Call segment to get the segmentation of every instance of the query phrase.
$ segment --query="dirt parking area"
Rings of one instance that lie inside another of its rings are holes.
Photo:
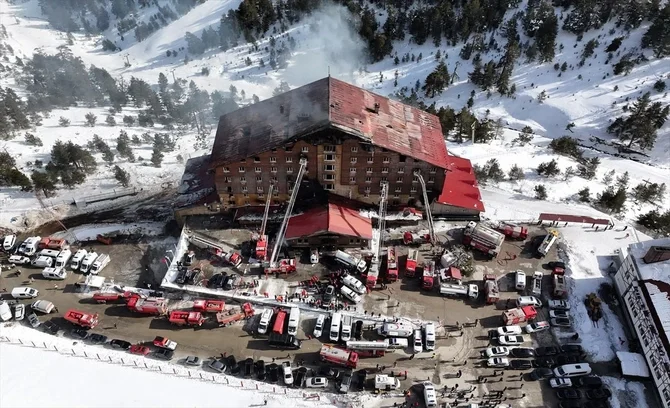
[[[438,389],[438,400],[442,402],[459,402],[481,402],[494,395],[494,391],[502,391],[502,397],[514,406],[520,403],[527,407],[555,406],[554,395],[538,382],[527,381],[527,371],[495,370],[481,366],[480,352],[490,345],[497,345],[487,336],[490,329],[502,325],[500,314],[507,306],[507,301],[520,295],[513,288],[512,272],[521,268],[530,278],[534,271],[550,272],[542,266],[557,255],[551,253],[544,260],[532,256],[531,245],[507,241],[499,258],[491,261],[475,259],[475,274],[464,279],[464,283],[479,283],[481,292],[482,275],[493,274],[500,278],[501,299],[497,305],[486,305],[482,297],[476,300],[441,297],[436,290],[429,292],[421,291],[418,278],[403,278],[381,290],[375,290],[364,297],[362,319],[373,313],[401,319],[439,321],[439,326],[436,352],[424,352],[413,356],[406,350],[391,352],[379,358],[362,359],[358,366],[372,373],[377,371],[400,376],[402,388],[399,392],[409,390],[407,397],[391,396],[384,403],[420,402],[423,407],[422,381],[432,381]],[[205,359],[223,354],[269,361],[290,359],[294,364],[314,368],[319,364],[318,353],[323,341],[311,337],[317,315],[304,314],[297,337],[303,340],[302,348],[295,352],[270,349],[264,336],[255,335],[260,316],[228,327],[216,327],[206,324],[199,328],[177,328],[164,319],[132,314],[124,305],[98,304],[76,290],[75,283],[84,279],[79,273],[70,273],[65,281],[50,281],[43,279],[39,269],[19,268],[24,272],[17,278],[3,271],[0,286],[10,291],[13,287],[27,284],[30,277],[35,279],[31,286],[41,291],[39,298],[53,301],[59,312],[49,315],[67,331],[73,327],[61,317],[71,307],[99,314],[101,324],[93,331],[134,342],[149,342],[156,336],[165,336],[179,343],[177,356],[197,355]],[[101,274],[117,283],[136,286],[159,283],[166,268],[163,258],[169,255],[177,240],[168,236],[139,241],[116,242],[111,245],[93,243],[89,246],[99,253],[109,253],[113,260]],[[239,274],[260,279],[260,292],[277,286],[273,277],[266,281],[259,271],[244,266],[236,269],[214,262],[206,251],[190,248],[196,251],[196,264],[203,270],[205,279],[222,272]],[[252,250],[250,232],[242,230],[205,231],[248,257]],[[325,277],[330,271],[324,264],[310,265],[302,256],[297,272],[285,278],[290,285],[314,276]],[[186,309],[194,296],[170,293],[170,308]],[[548,332],[532,338],[526,334],[528,342],[524,346],[548,345],[555,341]],[[454,231],[441,235],[445,242],[455,242],[458,238]],[[362,336],[369,341],[379,339],[373,330],[365,330]],[[407,248],[399,246],[400,266],[404,265]],[[547,233],[539,229],[533,229],[531,241]],[[425,259],[433,250],[423,246],[421,252]],[[543,284],[549,288],[548,276]],[[44,322],[47,316],[39,316]]]

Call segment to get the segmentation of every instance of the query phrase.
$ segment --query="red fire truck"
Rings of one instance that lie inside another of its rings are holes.
[[[170,323],[180,326],[200,326],[204,323],[205,319],[200,312],[187,311],[179,310],[175,310],[170,313],[169,318]]]
[[[323,345],[320,351],[320,356],[321,360],[334,364],[355,369],[357,365],[359,357],[357,352],[351,351],[336,347],[332,345]]]
[[[500,296],[497,281],[495,275],[485,275],[484,284],[486,299],[487,304],[493,304],[498,302]]]
[[[285,310],[279,310],[276,315],[274,323],[272,327],[272,332],[275,333],[279,334],[283,334],[284,330],[287,313]]]
[[[91,329],[97,326],[98,322],[99,322],[97,313],[89,313],[81,311],[74,309],[69,309],[64,316],[64,319],[74,324],[82,327],[86,329]]]
[[[416,272],[417,267],[419,266],[419,262],[420,256],[418,249],[410,249],[408,253],[406,264],[405,273],[405,277],[414,277]]]
[[[502,319],[505,325],[515,325],[521,323],[523,323],[536,318],[537,314],[536,309],[532,306],[523,306],[525,307],[516,308],[507,310],[502,313]]]
[[[420,245],[431,242],[430,234],[420,234],[407,231],[403,235],[403,243],[406,245]]]
[[[430,290],[434,287],[435,273],[435,262],[431,260],[425,263],[423,270],[422,281],[422,289],[426,290]]]
[[[163,315],[167,314],[167,303],[165,299],[161,298],[143,298],[138,295],[132,295],[128,300],[127,306],[131,311],[142,314],[155,315]]]
[[[205,299],[198,299],[194,301],[193,309],[196,311],[206,313],[215,313],[223,311],[225,306],[225,301],[221,300]]]
[[[496,258],[501,251],[505,236],[501,233],[483,225],[483,224],[470,221],[467,225],[464,231],[464,235],[463,242],[466,246],[470,246],[483,252],[491,258]]]
[[[396,282],[398,279],[398,267],[395,247],[392,246],[387,249],[387,278],[389,282]]]
[[[524,227],[509,223],[502,223],[502,222],[496,225],[495,224],[495,229],[501,232],[507,237],[513,239],[525,240],[528,235],[528,231],[526,227]]]
[[[232,311],[226,312],[220,312],[216,314],[216,317],[218,325],[223,327],[228,326],[236,322],[252,316],[253,316],[254,310],[251,303],[246,302],[242,307],[240,312],[236,313]]]

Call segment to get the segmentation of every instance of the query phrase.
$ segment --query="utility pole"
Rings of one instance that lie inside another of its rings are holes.
[[[475,140],[475,134],[476,120],[474,120],[471,125],[471,135],[472,143],[474,146]]]

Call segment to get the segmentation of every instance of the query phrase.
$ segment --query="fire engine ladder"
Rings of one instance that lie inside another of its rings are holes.
[[[385,223],[387,208],[388,189],[388,185],[386,182],[382,182],[381,187],[380,197],[379,212],[379,220],[378,224],[379,232],[377,252],[375,256],[375,261],[378,266],[381,261],[382,257],[382,251],[385,227]]]
[[[272,195],[274,187],[274,185],[270,184],[267,195],[268,194],[265,206],[260,232],[260,237],[264,237],[265,233],[268,219],[270,206],[272,199]]]
[[[429,201],[428,200],[427,190],[425,182],[420,172],[421,171],[415,171],[414,174],[418,179],[422,187],[423,195],[424,206],[426,214],[429,227],[429,234],[431,245],[437,245],[437,238],[435,232],[433,219]]]
[[[307,159],[301,157],[300,162],[300,167],[298,171],[289,202],[288,201],[286,212],[279,230],[275,239],[275,243],[269,264],[270,268],[273,268],[277,267],[277,260],[279,253],[279,249],[284,238],[289,220],[295,203],[302,179],[304,175],[307,163]]]

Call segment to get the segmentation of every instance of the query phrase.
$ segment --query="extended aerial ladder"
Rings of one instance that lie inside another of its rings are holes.
[[[387,209],[388,184],[382,181],[380,194],[379,213],[379,220],[378,224],[379,233],[377,241],[377,248],[373,248],[374,251],[371,265],[367,274],[366,285],[369,289],[375,288],[379,275],[380,264],[382,258],[383,236],[385,228],[386,213]]]
[[[274,185],[270,184],[269,188],[263,217],[260,232],[259,237],[256,243],[256,258],[261,261],[265,261],[267,256],[268,242],[268,238],[266,234],[267,221],[268,221],[270,205],[272,200],[272,196]]]
[[[295,259],[285,259],[278,262],[279,253],[286,231],[302,180],[307,164],[307,158],[300,158],[300,167],[298,171],[289,202],[288,202],[285,214],[275,240],[273,251],[265,269],[265,274],[278,273],[288,273],[296,271],[295,263]]]
[[[423,198],[425,210],[429,228],[429,237],[431,245],[437,245],[437,237],[436,237],[430,202],[428,200],[427,190],[425,182],[420,172],[421,171],[415,171],[414,174],[418,179],[423,191]]]

